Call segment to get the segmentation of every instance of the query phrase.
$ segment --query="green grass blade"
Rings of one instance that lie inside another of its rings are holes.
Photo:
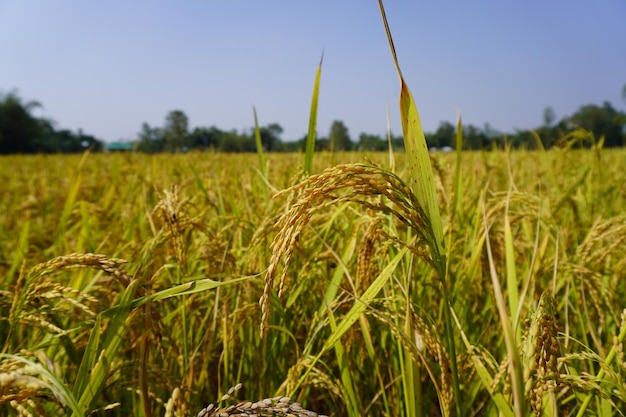
[[[126,322],[129,316],[131,309],[131,302],[136,291],[140,284],[140,280],[133,280],[122,294],[118,305],[120,307],[112,317],[108,326],[101,338],[102,342],[98,349],[100,353],[98,359],[90,373],[89,381],[85,386],[81,394],[78,404],[79,413],[75,412],[71,415],[76,417],[84,415],[84,412],[91,409],[94,399],[101,390],[108,375],[112,361],[116,356],[123,338],[127,335],[126,329]]]
[[[483,215],[486,239],[486,246],[489,263],[491,277],[496,304],[500,319],[502,331],[508,355],[510,359],[509,371],[511,382],[511,386],[516,416],[521,417],[525,415],[525,410],[527,407],[524,401],[523,368],[517,344],[510,317],[508,313],[497,273],[494,264],[489,237],[489,229],[486,216],[486,209],[483,202]]]
[[[342,385],[347,402],[346,406],[349,417],[358,417],[361,409],[356,396],[354,382],[351,376],[351,371],[348,365],[349,361],[346,356],[344,346],[340,343],[336,343],[334,346],[334,350],[341,376]],[[331,330],[336,332],[337,328],[336,320],[331,308],[327,305],[327,313]]]
[[[433,236],[435,240],[433,249],[440,258],[444,255],[443,228],[435,188],[434,176],[427,145],[416,105],[409,89],[405,82],[401,78],[400,111],[401,115],[405,146],[411,174],[411,187],[430,222]],[[432,259],[436,265],[446,261],[443,259]]]
[[[622,326],[619,334],[617,338],[616,342],[611,348],[604,362],[607,366],[610,365],[615,358],[618,353],[616,347],[621,346],[626,338],[626,326]],[[593,393],[588,393],[581,405],[581,407],[575,417],[580,417],[584,416],[587,408],[589,404],[594,397]],[[597,374],[596,377],[599,381],[603,379],[606,372],[606,368],[602,367]]]
[[[457,119],[456,141],[455,146],[456,156],[455,175],[455,179],[454,188],[455,186],[454,198],[452,216],[457,216],[461,214],[461,194],[462,190],[461,177],[462,156],[463,138],[462,122],[460,114]]]
[[[264,156],[263,147],[260,129],[258,122],[257,112],[255,107],[253,107],[254,119],[255,126],[254,131],[256,146],[257,153],[259,161],[259,170],[262,177],[262,183],[263,195],[265,203],[265,207],[268,207],[269,203],[269,196],[267,184],[266,180],[267,176],[266,168],[266,164]]]
[[[393,148],[393,143],[391,129],[391,124],[389,108],[389,102],[386,105],[386,129],[388,146],[389,162],[389,170],[395,173],[395,158]]]
[[[317,70],[315,80],[311,104],[308,131],[306,142],[305,161],[304,169],[306,174],[311,174],[312,172],[313,157],[315,149],[316,133],[319,92],[323,56],[322,54]]]
[[[8,272],[5,277],[14,277],[22,264],[28,251],[29,243],[29,235],[31,227],[31,221],[27,218],[21,219],[21,229],[19,235],[19,242],[13,253],[13,257],[11,259],[11,264]]]
[[[420,205],[425,212],[431,224],[432,231],[435,241],[432,250],[437,252],[436,256],[442,257],[444,253],[443,230],[441,218],[436,196],[433,172],[428,148],[416,105],[411,93],[402,75],[383,5],[382,0],[379,0],[380,9],[397,73],[401,82],[400,103],[400,110],[404,141],[411,177],[411,187],[417,198]],[[445,262],[445,259],[434,259],[435,264],[441,261]],[[446,271],[444,268],[438,272]]]
[[[149,301],[155,302],[169,298],[195,294],[220,287],[227,286],[255,278],[257,276],[246,276],[232,279],[225,281],[215,281],[208,278],[195,280],[174,286],[154,293],[147,297],[140,297],[132,301],[130,305],[132,309],[138,308]],[[117,313],[122,306],[118,305],[110,308],[102,312],[103,317],[109,317]]]
[[[515,256],[512,232],[509,217],[509,213],[510,191],[506,202],[504,232],[505,256],[506,276],[507,292],[509,303],[509,315],[513,323],[517,345],[523,341],[521,339],[522,335],[521,328],[519,325],[519,317],[517,316],[519,309],[519,297],[518,282],[515,261]]]
[[[334,329],[331,334],[327,339],[317,356],[313,359],[308,367],[308,371],[303,374],[294,388],[292,394],[301,386],[310,371],[321,357],[325,353],[334,348],[337,343],[341,343],[341,339],[345,334],[357,321],[366,310],[368,306],[374,299],[391,277],[397,266],[409,250],[405,247],[390,261],[359,299],[356,299],[354,304],[338,325]]]
[[[79,413],[81,409],[75,397],[69,390],[66,384],[51,372],[39,363],[17,355],[7,354],[0,354],[0,359],[7,359],[22,362],[32,369],[37,371],[44,379],[40,381],[47,386],[61,402],[63,404],[71,409],[74,415],[83,415]]]
[[[255,107],[253,107],[254,120],[255,126],[254,131],[256,147],[258,157],[259,161],[259,169],[264,177],[266,175],[265,162],[263,151],[263,147],[260,129],[258,122],[257,112]]]
[[[255,278],[255,276],[246,276],[232,279],[225,281],[215,281],[208,278],[195,280],[182,284],[155,293],[150,296],[151,301],[157,301],[176,296],[189,295],[213,289],[218,287],[227,286]],[[141,299],[133,301],[133,306],[136,307],[135,303]]]
[[[420,369],[417,363],[412,360],[409,349],[403,346],[397,347],[405,352],[398,357],[401,363],[403,391],[405,404],[406,415],[418,417],[423,415],[423,411],[420,406],[422,398],[421,387]],[[414,332],[413,318],[411,309],[407,308],[405,315],[404,331],[408,336]]]
[[[188,166],[192,172],[194,176],[197,187],[200,189],[205,200],[205,201],[209,201],[210,199],[208,191],[198,173],[196,169],[193,165]]]
[[[404,247],[389,263],[367,289],[360,298],[356,300],[353,306],[343,319],[336,329],[325,342],[322,352],[332,349],[335,344],[340,342],[341,338],[359,318],[365,311],[367,307],[374,299],[386,283],[391,277],[397,266],[408,250]]]
[[[492,389],[493,383],[493,378],[485,365],[477,354],[472,354],[472,362],[483,387],[485,388],[491,397],[501,414],[506,417],[515,417],[515,414],[508,401],[501,392],[496,392]],[[453,317],[455,321],[463,342],[468,352],[474,351],[474,349],[455,314],[453,312]]]
[[[83,392],[89,381],[90,372],[94,365],[98,355],[98,347],[100,343],[100,334],[101,316],[97,315],[95,321],[83,356],[77,373],[76,380],[73,389],[73,393],[76,397]]]
[[[67,223],[77,198],[82,182],[82,175],[79,171],[72,180],[64,206],[58,223],[56,240],[57,244],[62,244],[63,250],[67,252],[69,251],[69,246],[67,241],[68,237],[66,229]]]
[[[461,397],[458,369],[456,359],[456,350],[450,313],[451,307],[446,280],[447,266],[442,222],[436,194],[434,176],[428,148],[416,105],[411,93],[402,75],[389,26],[386,17],[382,0],[379,0],[379,5],[390,48],[401,86],[400,99],[400,112],[406,152],[411,178],[411,188],[427,217],[429,224],[428,237],[433,264],[441,282],[444,307],[443,309],[446,339],[450,355],[450,365],[456,410],[457,415],[461,416],[461,405],[463,401]]]

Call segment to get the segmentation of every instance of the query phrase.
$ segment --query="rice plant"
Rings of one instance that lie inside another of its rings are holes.
[[[389,30],[385,23],[398,72],[406,153],[313,153],[321,64],[316,74],[306,154],[267,154],[259,146],[257,155],[194,153],[182,155],[92,154],[77,156],[5,156],[0,159],[0,346],[0,414],[10,416],[55,415],[150,416],[441,416],[622,415],[626,405],[626,362],[623,355],[626,324],[624,273],[626,269],[626,154],[621,150],[559,148],[534,151],[503,149],[461,153],[463,138],[459,119],[456,154],[429,154],[426,150],[416,105],[400,69]],[[233,171],[232,165],[251,169]]]

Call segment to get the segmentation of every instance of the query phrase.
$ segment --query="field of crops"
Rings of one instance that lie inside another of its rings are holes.
[[[261,166],[257,155],[191,154],[182,155],[88,154],[80,156],[10,156],[0,160],[0,415],[194,416],[199,415],[307,415],[301,407],[331,416],[530,415],[620,415],[626,407],[626,365],[623,350],[626,327],[626,154],[623,150],[550,150],[458,153],[432,155],[434,180],[443,228],[443,254],[431,246],[431,220],[409,186],[409,168],[404,154],[317,154],[310,177],[302,175],[304,155],[266,155]],[[237,383],[243,383],[237,393],[216,404]]]

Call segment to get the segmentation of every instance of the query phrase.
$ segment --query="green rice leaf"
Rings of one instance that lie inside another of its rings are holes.
[[[509,218],[509,212],[510,192],[508,193],[505,214],[504,234],[505,254],[506,276],[507,291],[509,303],[509,314],[514,325],[517,344],[521,343],[522,332],[521,331],[521,326],[519,326],[519,320],[517,316],[519,312],[519,297],[518,282],[516,270],[513,237],[512,231]]]
[[[367,307],[374,299],[386,283],[391,277],[397,266],[407,252],[407,248],[403,248],[386,266],[383,270],[367,289],[360,298],[356,300],[353,306],[326,341],[322,350],[324,352],[332,349],[335,344],[340,342],[341,337],[346,333],[365,311]]]
[[[255,127],[254,131],[257,153],[259,160],[259,170],[264,177],[266,175],[265,166],[265,161],[263,153],[263,147],[260,129],[258,122],[257,112],[255,107],[253,107],[253,110]]]
[[[318,355],[312,359],[307,371],[299,380],[292,392],[295,392],[301,385],[323,354],[334,348],[336,344],[341,343],[341,339],[345,334],[359,319],[366,310],[368,306],[374,299],[391,277],[397,266],[409,250],[405,247],[391,260],[367,289],[360,298],[356,299],[354,304],[350,310],[338,325],[334,326],[331,334],[326,340]]]
[[[53,392],[56,398],[64,405],[70,408],[74,415],[79,415],[80,407],[74,395],[69,390],[63,381],[39,363],[18,355],[8,354],[0,354],[0,359],[6,359],[18,361],[24,363],[33,370],[36,370],[41,377],[40,382]]]
[[[400,112],[403,131],[404,141],[411,178],[410,186],[427,218],[426,235],[431,252],[432,262],[441,282],[444,310],[445,331],[450,357],[450,365],[456,410],[457,415],[461,415],[461,407],[462,403],[454,337],[450,314],[451,307],[446,280],[447,266],[442,222],[436,194],[434,176],[427,144],[415,102],[409,89],[402,75],[393,41],[384,9],[383,2],[379,0],[379,5],[390,48],[401,86],[400,97]]]
[[[131,309],[131,302],[136,291],[140,284],[140,280],[135,280],[128,286],[122,294],[118,305],[119,307],[111,319],[105,332],[100,339],[102,343],[98,348],[99,356],[93,368],[91,369],[88,383],[84,385],[78,404],[79,412],[74,411],[71,417],[84,415],[84,411],[89,411],[97,394],[102,390],[105,381],[109,374],[112,361],[116,356],[121,343],[124,338],[128,334],[126,330],[126,322],[129,316]],[[96,353],[91,351],[90,356]]]
[[[256,109],[257,108],[253,107],[254,120],[255,126],[254,130],[256,146],[257,153],[259,161],[259,171],[262,178],[262,183],[263,195],[266,208],[269,204],[269,196],[267,183],[267,179],[266,164],[263,151],[263,147],[261,135]]]
[[[434,177],[427,144],[415,102],[409,89],[399,72],[401,82],[400,109],[404,140],[411,176],[411,187],[431,223],[432,233],[435,239],[435,249],[441,257],[444,253],[443,228],[436,194]],[[434,259],[436,265],[438,260]]]
[[[523,368],[520,355],[512,325],[510,316],[507,310],[503,294],[497,274],[492,254],[491,247],[489,240],[489,229],[486,214],[486,209],[483,202],[483,215],[486,239],[486,246],[489,264],[490,274],[493,286],[493,290],[507,352],[510,360],[509,372],[510,376],[515,409],[515,415],[519,417],[525,415],[525,410],[527,406],[524,399]]]
[[[147,297],[140,297],[132,301],[130,305],[133,310],[143,305],[149,301],[158,301],[174,297],[177,297],[194,294],[214,289],[219,287],[232,285],[241,282],[255,278],[257,276],[246,276],[232,279],[225,281],[217,281],[207,278],[194,280],[170,287],[152,294]],[[120,305],[109,308],[102,313],[104,317],[109,317],[117,313],[120,308]]]
[[[100,342],[101,320],[101,316],[97,315],[90,334],[89,340],[80,364],[73,389],[73,393],[76,397],[83,392],[89,381],[90,372],[94,365],[98,355],[98,349]]]
[[[319,92],[323,55],[322,55],[316,74],[311,104],[308,131],[306,143],[305,160],[304,170],[306,174],[311,174],[312,172],[313,157],[315,149],[317,117],[317,115]]]

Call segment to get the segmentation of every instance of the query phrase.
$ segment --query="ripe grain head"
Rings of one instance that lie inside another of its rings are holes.
[[[286,275],[291,258],[302,232],[314,214],[337,204],[345,202],[353,202],[374,211],[392,215],[416,233],[418,242],[424,243],[432,240],[433,232],[416,197],[408,186],[396,175],[384,169],[372,165],[358,164],[348,164],[332,167],[318,175],[314,175],[300,183],[280,193],[294,193],[299,197],[279,219],[277,225],[278,231],[271,245],[272,254],[266,275],[264,292],[259,302],[262,310],[261,333],[265,332],[269,312],[270,296],[281,259],[284,264],[279,280],[279,297],[283,294]],[[426,251],[418,251],[419,255],[426,255]]]

